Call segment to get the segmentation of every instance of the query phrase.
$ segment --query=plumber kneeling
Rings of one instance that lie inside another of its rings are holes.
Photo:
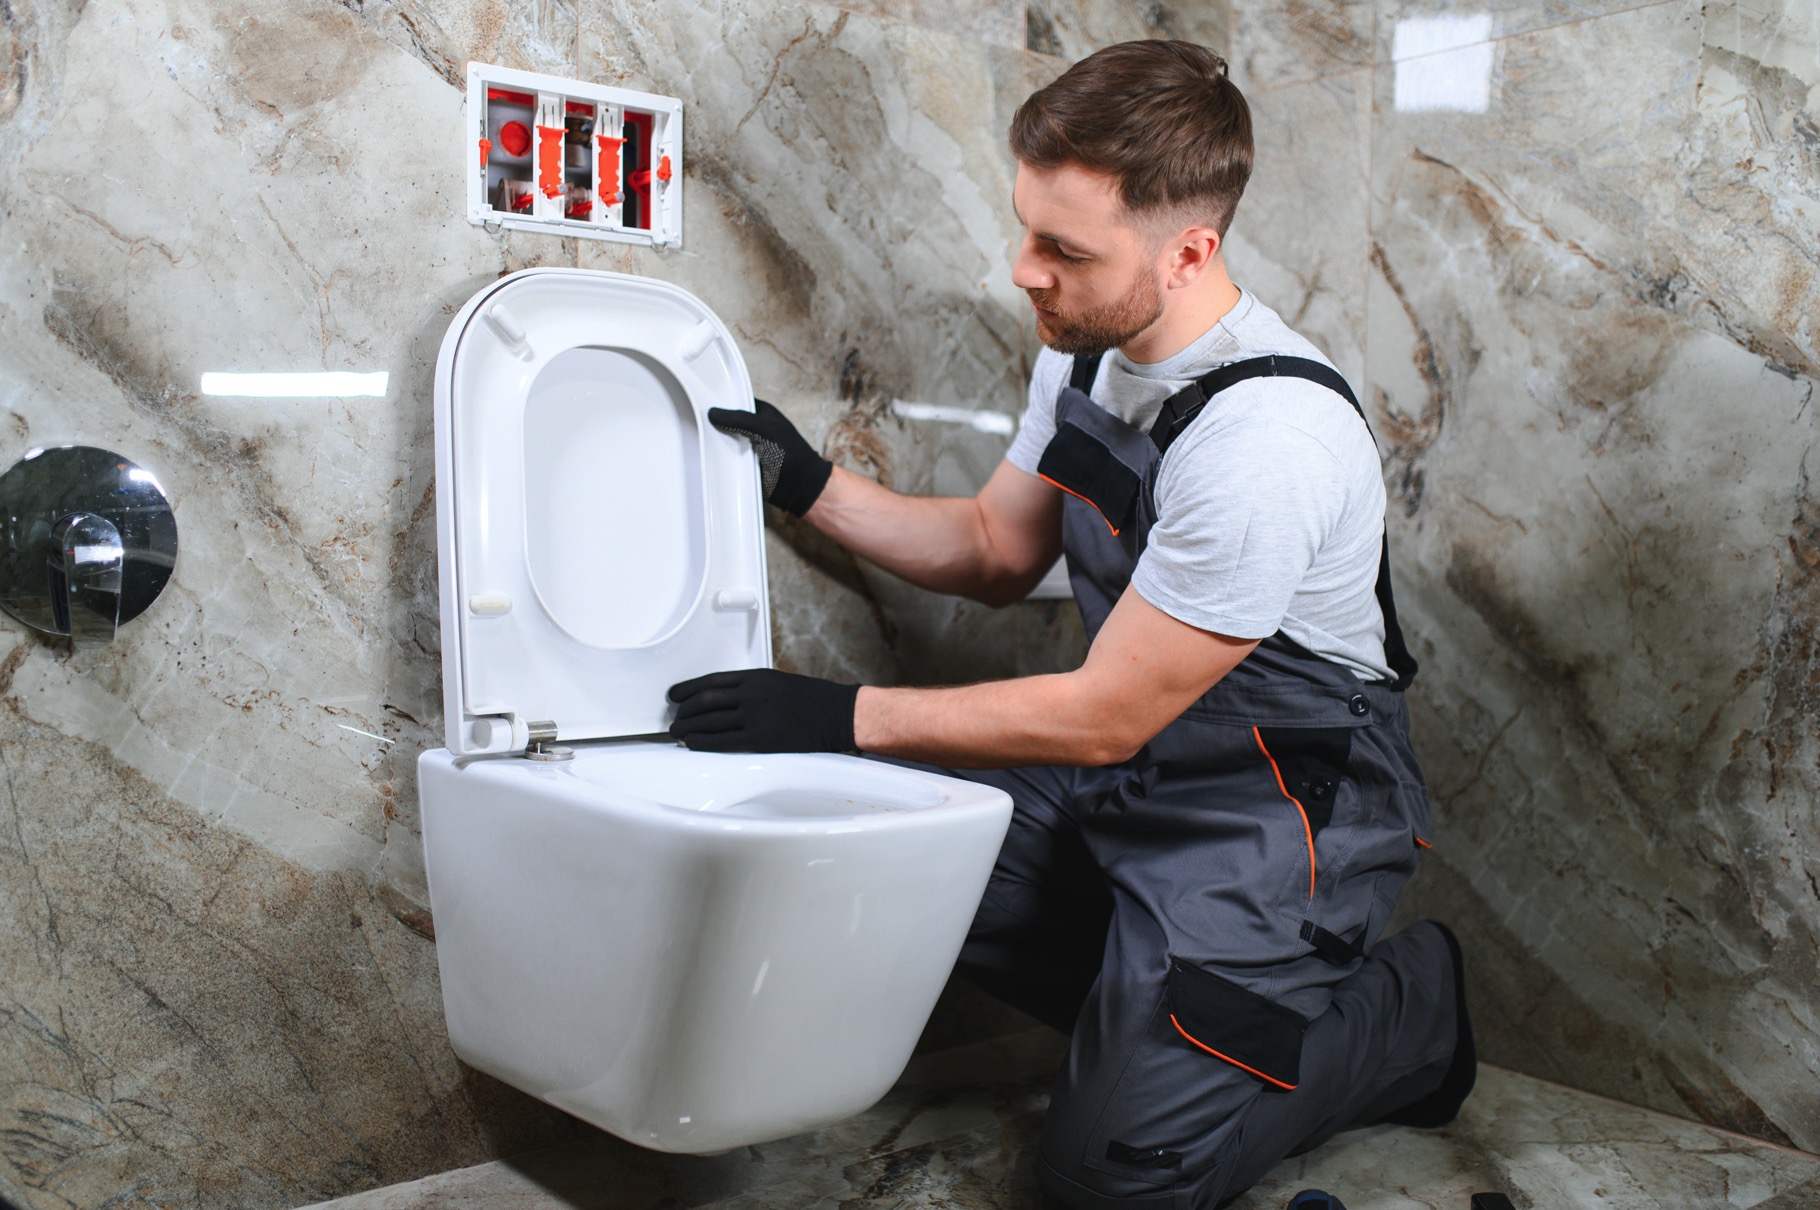
[[[1043,1186],[1066,1207],[1215,1208],[1277,1164],[1350,1126],[1386,1122],[1433,1128],[1453,1120],[1477,1073],[1456,939],[1433,921],[1378,936],[1428,839],[1429,811],[1402,693],[1416,673],[1393,608],[1380,460],[1358,399],[1321,351],[1229,276],[1222,245],[1255,159],[1250,111],[1219,56],[1186,42],[1140,40],[1088,56],[1022,103],[1009,128],[1022,239],[1012,279],[1028,296],[1040,342],[1021,426],[1003,461],[975,498],[909,498],[828,462],[769,403],[709,417],[756,446],[767,498],[871,562],[921,587],[1000,605],[1022,599],[1062,553],[1091,646],[1076,671],[928,690],[846,685],[770,670],[727,670],[673,686],[675,739],[707,751],[856,751],[1000,786],[1016,811],[957,968],[973,982],[1070,1036],[1036,1160]]]

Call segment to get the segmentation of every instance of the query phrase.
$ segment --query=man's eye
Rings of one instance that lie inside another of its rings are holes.
[[[1085,263],[1088,258],[1083,256],[1075,256],[1069,254],[1058,247],[1056,250],[1058,256],[1067,263],[1074,264],[1078,264]]]

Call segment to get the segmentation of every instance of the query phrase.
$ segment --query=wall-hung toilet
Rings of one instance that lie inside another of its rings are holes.
[[[863,1110],[899,1075],[957,954],[1010,818],[1003,792],[947,777],[837,755],[719,755],[689,752],[666,739],[668,685],[710,671],[770,664],[761,500],[750,446],[705,422],[710,406],[750,407],[750,380],[728,331],[698,299],[666,283],[610,273],[533,268],[488,285],[456,316],[443,343],[434,386],[446,746],[419,759],[422,822],[447,1026],[464,1061],[630,1141],[667,1151],[706,1152],[786,1136]]]

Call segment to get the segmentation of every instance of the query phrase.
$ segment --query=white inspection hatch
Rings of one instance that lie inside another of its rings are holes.
[[[682,226],[682,106],[678,99],[478,63],[469,66],[466,114],[469,221],[493,231],[504,227],[669,247],[680,247]]]

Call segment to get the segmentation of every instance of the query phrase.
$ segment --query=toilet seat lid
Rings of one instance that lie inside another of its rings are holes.
[[[532,738],[583,739],[656,734],[669,726],[668,686],[714,670],[770,666],[770,646],[759,470],[748,441],[716,431],[705,419],[709,407],[752,408],[748,371],[727,329],[698,298],[668,283],[629,275],[573,269],[530,269],[482,288],[457,314],[442,343],[435,381],[436,477],[446,739],[456,755],[521,751]]]

